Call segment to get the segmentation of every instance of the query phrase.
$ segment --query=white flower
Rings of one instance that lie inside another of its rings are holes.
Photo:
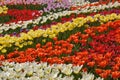
[[[54,14],[49,16],[48,17],[49,20],[53,20],[54,18]]]
[[[18,21],[18,24],[21,24],[22,22],[22,21]],[[25,21],[23,21],[23,22],[24,22]]]
[[[97,80],[103,80],[105,79],[98,77],[100,78],[94,79]]]
[[[64,66],[62,70],[60,71],[63,73],[67,75],[71,75],[72,71],[73,71],[71,67],[69,66]]]
[[[36,76],[32,76],[34,77],[31,77],[27,80],[40,80],[40,78]]]
[[[7,72],[3,74],[4,76],[9,77],[11,75],[9,74],[11,73]]]
[[[85,72],[83,72],[82,75],[82,79],[80,80],[94,80],[94,75],[89,73],[89,74]]]
[[[58,18],[59,15],[55,13],[55,15],[54,13],[55,19],[59,19]]]
[[[59,74],[59,70],[57,69],[52,69],[51,76],[52,78],[56,78],[58,75]]]
[[[5,31],[8,31],[9,30],[6,25],[4,28]]]
[[[73,76],[69,77],[67,76],[62,79],[63,80],[74,80],[74,77]]]
[[[0,29],[0,33],[2,33],[4,31]]]
[[[74,71],[79,71],[81,66],[76,66],[76,68],[71,64],[65,65],[67,64],[61,64],[47,65],[47,63],[42,63],[38,64],[35,62],[31,62],[19,63],[15,63],[3,62],[3,65],[1,66],[2,70],[0,70],[0,80],[3,78],[5,80],[34,80],[32,79],[39,80],[72,80],[74,79],[74,75],[71,74],[73,70]],[[80,72],[82,75],[82,79],[79,78],[78,80],[94,80],[94,79],[94,75],[90,73],[88,74],[89,73]],[[98,78],[96,79],[95,80],[103,80],[102,78]],[[62,72],[67,75],[63,76],[61,75],[64,75],[60,73]]]
[[[41,23],[45,23],[47,21],[47,17],[44,16],[42,19]]]
[[[44,69],[45,74],[50,74],[51,73],[51,69],[53,69],[49,66],[45,68]]]
[[[83,66],[84,65],[80,66],[73,66],[73,72],[76,74],[78,74]]]
[[[45,74],[44,73],[43,69],[39,69],[38,71],[37,69],[37,75],[41,78],[43,78]]]
[[[22,69],[22,65],[20,64],[21,65],[16,65],[14,68],[16,72],[20,72]]]
[[[23,23],[22,28],[25,29],[27,28],[27,23],[26,25],[24,24]]]
[[[13,27],[9,27],[14,30],[15,28],[16,30],[16,26],[11,26]]]

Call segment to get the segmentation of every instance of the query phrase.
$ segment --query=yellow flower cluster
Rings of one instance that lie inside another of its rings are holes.
[[[6,53],[7,52],[7,48],[8,48],[14,45],[15,47],[15,49],[22,48],[23,46],[32,45],[34,42],[31,41],[34,39],[42,36],[45,37],[53,38],[58,35],[59,32],[64,32],[68,30],[72,30],[76,27],[80,27],[84,25],[86,24],[84,23],[90,22],[94,22],[100,20],[98,21],[102,23],[101,24],[112,20],[116,20],[120,19],[120,14],[118,15],[114,13],[113,14],[107,15],[106,16],[98,14],[93,17],[89,16],[85,18],[80,18],[82,17],[74,19],[73,18],[73,22],[67,22],[63,24],[62,23],[58,23],[57,25],[50,26],[52,27],[45,30],[37,30],[35,31],[31,30],[27,33],[22,33],[21,32],[20,37],[14,37],[16,36],[11,37],[8,35],[3,36],[5,37],[0,37],[0,50],[2,53]]]
[[[9,9],[5,6],[0,6],[0,14],[3,14],[1,13],[6,14],[8,10]]]

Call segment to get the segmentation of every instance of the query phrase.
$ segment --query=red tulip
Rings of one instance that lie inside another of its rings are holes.
[[[116,79],[120,78],[120,71],[114,71],[116,72],[112,72],[112,76],[115,80]]]

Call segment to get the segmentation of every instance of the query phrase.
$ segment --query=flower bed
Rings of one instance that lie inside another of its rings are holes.
[[[31,30],[27,33],[22,33],[21,32],[20,37],[11,37],[8,35],[5,36],[0,38],[1,42],[0,40],[1,47],[1,51],[3,50],[4,53],[7,53],[5,52],[10,50],[11,51],[17,49],[23,49],[26,45],[26,48],[29,44],[29,46],[32,45],[31,47],[33,46],[33,42],[35,44],[40,42],[41,43],[43,39],[45,39],[49,41],[50,40],[56,36],[60,36],[58,37],[63,36],[60,34],[65,33],[69,34],[69,31],[73,32],[71,33],[77,32],[73,29],[78,28],[83,28],[85,27],[83,26],[88,24],[88,26],[93,26],[97,25],[96,26],[101,24],[102,23],[106,23],[106,22],[118,19],[119,21],[119,17],[120,15],[115,14],[107,15],[105,16],[101,15],[97,14],[99,15],[95,15],[94,18],[93,18],[89,16],[85,18],[78,18],[74,19],[72,23],[68,22],[63,24],[53,25],[50,30],[50,28],[49,28],[45,30],[40,30],[40,29],[35,31]],[[92,24],[89,23],[92,22]]]
[[[0,57],[1,60],[11,62],[16,62],[23,63],[28,61],[30,62],[34,61],[41,62],[47,62],[50,64],[68,64],[79,65],[83,65],[83,69],[84,67],[88,72],[92,72],[93,73],[97,76],[108,79],[113,79],[113,78],[117,79],[120,78],[120,73],[119,69],[120,65],[119,63],[120,51],[120,41],[119,43],[120,30],[118,29],[120,24],[120,20],[118,20],[116,21],[107,23],[97,27],[88,28],[86,29],[82,32],[77,32],[77,33],[72,35],[68,38],[65,40],[59,40],[56,38],[55,37],[53,42],[48,42],[44,45],[38,44],[36,45],[36,49],[32,48],[28,48],[27,50],[23,51],[16,51],[9,53],[5,58],[2,54]],[[110,76],[112,77],[109,77]]]
[[[8,14],[15,17],[17,22],[10,23],[6,24],[0,24],[1,37],[0,38],[0,79],[9,80],[34,80],[32,79],[39,80],[49,80],[47,79],[54,80],[120,80],[120,10],[119,1],[114,3],[103,4],[101,5],[96,3],[92,3],[86,6],[86,3],[76,10],[70,11],[72,10],[66,10],[54,12],[54,11],[50,12],[50,11],[46,14],[41,15],[37,16],[38,14],[38,10],[27,10],[27,7],[25,10],[8,10]],[[28,17],[28,16],[24,15],[22,19],[18,13],[25,14],[22,12],[28,13],[32,16],[33,13],[35,13],[33,17]],[[54,4],[61,4],[63,0],[59,0]],[[19,4],[28,7],[31,2],[26,1],[28,5]],[[11,5],[7,3],[9,7],[16,6],[14,2]],[[41,3],[35,5],[37,6],[40,5]],[[55,2],[54,0],[50,2]],[[18,4],[20,3],[15,2]]]
[[[31,29],[32,28],[35,26],[40,26],[46,24],[48,24],[54,21],[54,22],[59,21],[60,18],[65,16],[69,16],[70,15],[71,16],[73,14],[77,15],[78,14],[82,14],[80,13],[84,14],[88,13],[87,14],[94,12],[97,12],[98,10],[98,12],[102,10],[109,9],[107,10],[114,8],[118,8],[119,10],[120,5],[119,7],[120,3],[116,2],[113,4],[112,3],[112,7],[110,2],[108,5],[102,5],[104,6],[100,5],[95,7],[94,5],[92,8],[86,7],[80,10],[70,11],[68,10],[60,12],[55,13],[51,12],[50,13],[50,14],[44,16],[44,15],[40,17],[37,18],[37,19],[26,21],[20,21],[16,24],[17,23],[4,24],[0,24],[0,29],[1,27],[0,32],[0,33],[5,32],[6,34],[6,31],[11,30],[12,28],[12,30],[16,29],[20,31],[20,29],[29,28]],[[29,26],[30,24],[30,28]]]

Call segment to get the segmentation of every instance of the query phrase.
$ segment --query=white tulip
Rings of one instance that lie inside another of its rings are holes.
[[[67,75],[70,75],[71,74],[73,70],[72,71],[71,65],[67,65],[66,68],[64,64],[63,70],[62,68],[61,72]]]
[[[78,74],[82,68],[84,66],[73,66],[73,72],[76,74]]]

